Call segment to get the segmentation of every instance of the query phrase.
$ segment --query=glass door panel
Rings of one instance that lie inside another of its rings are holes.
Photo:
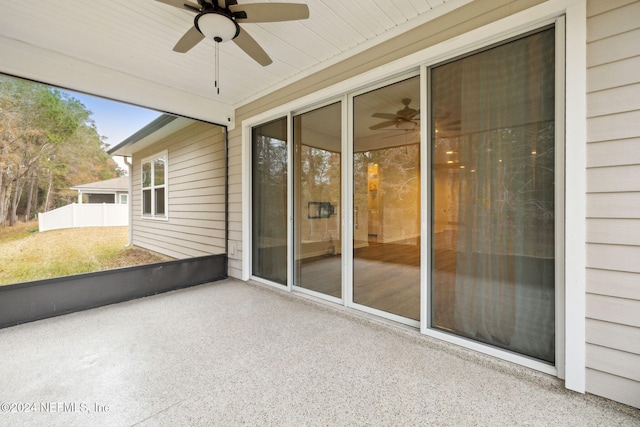
[[[287,125],[286,117],[260,126],[254,127],[252,133],[252,269],[253,275],[285,285],[287,281]]]
[[[354,97],[353,178],[354,229],[353,234],[353,302],[410,319],[419,320],[420,306],[420,125],[419,117],[420,91],[419,78],[415,77]]]
[[[341,209],[341,145],[342,141],[341,114],[341,103],[339,102],[316,110],[294,116],[294,229],[294,286],[314,291],[337,298],[342,298]]]
[[[431,326],[469,338],[553,363],[555,355],[554,282],[555,273],[554,248],[555,104],[554,29],[543,31],[431,69],[432,130],[432,301]]]

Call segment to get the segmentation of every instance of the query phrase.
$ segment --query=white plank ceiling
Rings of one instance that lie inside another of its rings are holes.
[[[243,24],[242,28],[252,35],[273,59],[273,64],[262,68],[233,43],[228,42],[220,44],[220,94],[216,93],[214,86],[214,42],[205,40],[185,54],[172,52],[173,46],[193,23],[194,14],[153,0],[109,0],[95,1],[65,0],[29,2],[10,0],[0,0],[0,37],[30,45],[166,86],[213,99],[219,103],[236,108],[273,90],[302,78],[427,21],[436,15],[464,4],[467,0],[277,0],[281,2],[306,2],[310,8],[309,20],[261,24]],[[240,0],[239,4],[269,1]]]

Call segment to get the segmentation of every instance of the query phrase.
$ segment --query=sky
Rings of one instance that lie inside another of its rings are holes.
[[[156,111],[134,106],[127,104],[65,90],[62,92],[80,101],[87,109],[93,113],[91,117],[95,123],[99,135],[104,137],[103,140],[112,148],[158,117],[161,113]],[[126,170],[124,163],[121,157],[117,156],[113,158],[118,164]]]

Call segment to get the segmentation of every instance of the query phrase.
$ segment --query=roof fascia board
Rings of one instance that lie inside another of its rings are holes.
[[[0,36],[0,72],[10,75],[44,83],[61,88],[98,96],[164,112],[168,112],[224,126],[233,129],[235,120],[233,107],[200,95],[183,91],[158,83],[115,70],[17,40]]]
[[[114,147],[107,151],[108,154],[113,155],[130,156],[139,151],[190,125],[193,121],[190,119],[163,114],[136,132]]]

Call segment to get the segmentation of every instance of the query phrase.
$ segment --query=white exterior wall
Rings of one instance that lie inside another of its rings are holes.
[[[620,0],[612,1],[590,0],[587,11],[587,118],[587,192],[586,351],[586,388],[588,392],[604,396],[640,408],[640,66],[640,1]]]
[[[133,192],[131,198],[133,213],[133,244],[177,259],[225,253],[225,169],[224,130],[219,126],[198,122],[187,127],[134,154],[132,161]],[[141,160],[167,150],[168,164],[168,219],[151,219],[142,217],[141,200]]]

